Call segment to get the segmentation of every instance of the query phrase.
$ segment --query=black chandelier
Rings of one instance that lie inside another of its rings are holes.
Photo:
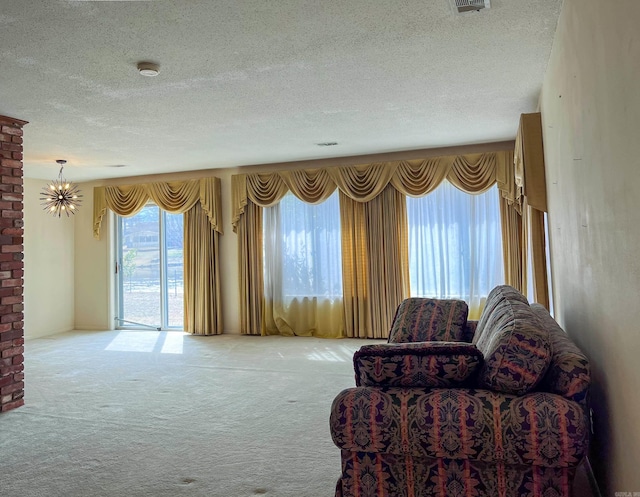
[[[51,213],[55,216],[60,217],[64,212],[68,218],[70,214],[75,214],[76,209],[80,206],[82,196],[77,185],[67,181],[63,177],[63,170],[66,160],[59,160],[55,161],[60,165],[60,170],[58,178],[42,188],[40,200],[42,201],[43,209]]]

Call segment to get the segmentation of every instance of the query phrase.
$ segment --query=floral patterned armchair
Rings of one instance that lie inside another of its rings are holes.
[[[363,346],[355,355],[356,387],[342,391],[333,402],[330,425],[333,441],[341,451],[342,473],[336,488],[336,496],[382,497],[533,496],[570,496],[575,470],[587,453],[589,434],[587,398],[590,381],[589,361],[541,305],[530,305],[521,294],[511,287],[501,286],[491,291],[479,323],[466,323],[467,310],[464,302],[421,299],[408,299],[398,308],[388,344]]]

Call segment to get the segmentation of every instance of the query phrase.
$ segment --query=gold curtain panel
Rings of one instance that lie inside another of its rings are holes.
[[[523,266],[527,268],[528,246],[530,250],[534,295],[534,300],[549,309],[549,297],[546,258],[546,246],[544,220],[544,212],[547,212],[546,182],[543,145],[542,118],[540,113],[521,114],[515,145],[514,172],[516,188],[520,191],[526,200],[521,211],[524,229],[526,234],[522,240],[525,248],[523,252]],[[526,285],[526,270],[523,284]]]
[[[212,229],[210,218],[200,202],[184,213],[184,330],[190,334],[206,335],[221,334],[223,330],[221,299],[219,248],[219,233]]]
[[[264,295],[263,261],[262,257],[263,245],[262,221],[263,213],[261,208],[249,201],[246,205],[246,209],[238,225],[237,233],[238,237],[238,266],[240,297],[239,305],[240,309],[240,330],[241,334],[261,335],[263,327]]]
[[[119,186],[94,187],[94,217],[93,230],[94,238],[100,239],[100,231],[102,220],[108,208],[117,214],[123,216],[133,216],[143,208],[150,199],[162,209],[172,213],[184,213],[189,210],[199,201],[213,229],[222,234],[220,179],[215,177],[175,182],[160,182],[144,184]]]
[[[369,202],[356,202],[343,193],[340,196],[341,212],[343,269],[344,317],[344,329],[347,337],[373,338],[387,338],[396,309],[409,292],[408,239],[406,213],[406,196],[395,189],[392,185],[388,185],[382,193]]]

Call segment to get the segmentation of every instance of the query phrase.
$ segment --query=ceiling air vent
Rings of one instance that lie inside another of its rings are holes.
[[[490,7],[490,0],[450,0],[452,6],[455,13],[459,14],[463,14],[469,12],[473,12],[491,8]]]

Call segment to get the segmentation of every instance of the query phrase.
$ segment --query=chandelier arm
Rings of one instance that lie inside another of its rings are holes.
[[[82,198],[81,191],[77,185],[72,182],[63,180],[63,170],[66,160],[61,160],[55,161],[61,166],[60,169],[58,179],[53,181],[42,189],[40,200],[44,210],[50,213],[55,217],[60,218],[63,212],[68,217],[73,215],[82,202]]]

